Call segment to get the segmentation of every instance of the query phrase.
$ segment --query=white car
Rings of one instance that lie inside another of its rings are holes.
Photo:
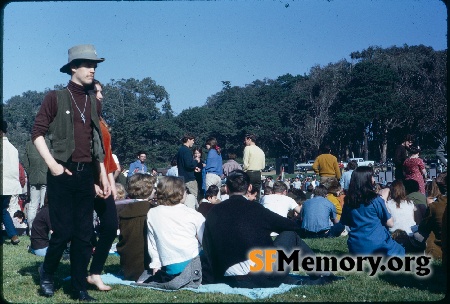
[[[296,164],[296,170],[301,171],[305,171],[312,170],[312,166],[314,162],[314,160],[308,160],[307,162],[303,163]]]
[[[350,157],[349,162],[353,160],[357,162],[359,168],[359,166],[368,166],[373,167],[375,162],[375,161],[370,160],[366,160],[366,161],[362,158],[351,158]]]

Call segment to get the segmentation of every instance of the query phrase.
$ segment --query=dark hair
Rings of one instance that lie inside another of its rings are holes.
[[[440,173],[436,178],[436,183],[440,190],[441,194],[445,195],[447,192],[447,171]]]
[[[19,210],[17,210],[14,214],[13,216],[14,218],[25,219],[25,215],[23,211]]]
[[[210,185],[206,191],[205,194],[205,198],[207,198],[217,196],[220,190],[217,185]]]
[[[297,189],[295,188],[293,189],[292,190],[292,194],[295,196],[294,199],[299,205],[303,203],[306,199],[306,195],[301,189]]]
[[[331,149],[329,145],[327,144],[324,145],[319,148],[320,154],[326,154],[331,152]]]
[[[327,189],[327,192],[332,194],[336,196],[338,196],[338,191],[342,190],[341,184],[339,183],[337,179],[333,178],[331,179],[324,185]]]
[[[407,179],[409,180],[404,180],[403,182],[405,189],[406,193],[409,194],[415,192],[419,192],[420,190],[420,189],[419,185],[417,181],[412,179]]]
[[[314,193],[314,197],[320,196],[322,197],[326,197],[328,192],[326,187],[323,185],[318,185],[320,186],[316,186],[313,192]]]
[[[409,149],[410,154],[417,154],[421,152],[421,149],[419,147],[411,146]]]
[[[358,167],[358,163],[354,160],[350,160],[352,161],[348,162],[347,167],[348,170],[354,170]]]
[[[194,147],[193,150],[193,154],[196,152],[194,151],[198,151],[201,155],[203,153],[202,150],[202,148],[200,147]]]
[[[355,169],[352,174],[348,190],[344,199],[344,203],[353,208],[359,208],[360,204],[369,205],[371,201],[377,197],[378,195],[374,189],[374,186],[372,181],[373,173],[373,168],[368,166],[362,166]]]
[[[245,194],[247,191],[250,184],[250,179],[248,175],[248,174],[241,170],[233,170],[227,177],[226,184],[229,191],[230,195],[237,194]]]
[[[396,180],[391,184],[390,191],[390,195],[391,197],[396,203],[397,208],[400,208],[400,204],[402,200],[407,200],[406,191],[403,183],[402,180]]]
[[[406,134],[403,141],[404,142],[408,141],[413,142],[414,140],[414,139],[413,135],[409,134]]]
[[[177,160],[178,159],[174,158],[172,159],[170,164],[172,165],[170,166],[177,166]]]
[[[273,185],[273,193],[281,193],[288,190],[287,187],[287,186],[284,182],[280,181],[275,181]]]
[[[273,194],[273,188],[268,185],[267,184],[264,188],[264,195],[268,195]]]
[[[234,153],[228,153],[228,159],[236,159],[236,154]]]
[[[313,192],[314,188],[315,187],[311,184],[308,185],[306,190],[309,192]]]
[[[209,137],[206,141],[206,145],[210,145],[212,150],[213,149],[216,150],[219,155],[220,155],[221,151],[220,147],[217,145],[217,141],[215,137]]]
[[[254,142],[256,143],[256,135],[252,133],[249,133],[245,135],[246,140],[247,139],[250,139]]]
[[[195,137],[191,134],[185,134],[182,138],[181,140],[183,144],[187,142],[188,140],[195,139]]]
[[[142,151],[138,151],[137,155],[138,157],[142,154],[148,155],[147,154],[146,152],[141,150]]]

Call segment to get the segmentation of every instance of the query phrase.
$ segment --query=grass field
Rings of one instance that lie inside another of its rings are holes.
[[[433,263],[433,274],[424,279],[420,278],[412,273],[394,274],[384,273],[372,278],[366,273],[352,273],[340,272],[336,273],[343,276],[347,279],[324,286],[309,286],[296,288],[284,294],[261,300],[257,302],[398,302],[413,301],[428,302],[442,300],[446,294],[446,271],[442,269],[442,264],[438,261]],[[69,261],[62,261],[55,276],[57,290],[53,298],[46,298],[39,295],[39,278],[36,270],[44,258],[35,256],[27,252],[27,246],[30,242],[28,237],[22,236],[19,246],[13,246],[7,241],[2,245],[3,254],[2,298],[13,303],[69,303],[78,302],[70,298],[70,282],[62,280],[70,275]],[[218,302],[253,302],[254,300],[238,295],[225,295],[216,293],[202,294],[185,291],[165,292],[119,285],[113,285],[113,290],[108,292],[101,292],[93,289],[88,292],[101,303],[144,303],[155,302],[160,303],[175,302],[179,303]],[[341,255],[347,253],[346,236],[335,239],[304,239],[318,255]],[[105,268],[105,273],[117,274],[119,270],[119,256],[109,256]]]

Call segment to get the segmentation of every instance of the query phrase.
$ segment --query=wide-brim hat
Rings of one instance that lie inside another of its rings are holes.
[[[106,59],[102,58],[98,58],[94,45],[88,44],[84,44],[82,45],[78,45],[73,47],[68,50],[68,63],[61,67],[60,72],[64,73],[71,74],[70,65],[73,60],[81,59],[86,60],[88,60],[98,62],[102,62]]]

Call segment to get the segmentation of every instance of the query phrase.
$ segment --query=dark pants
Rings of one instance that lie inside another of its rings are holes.
[[[257,189],[258,191],[257,190],[256,202],[259,202],[261,189],[261,172],[259,171],[246,171],[250,179],[250,184],[252,184],[252,189]]]
[[[242,276],[233,276],[223,277],[223,282],[233,287],[246,288],[254,288],[277,287],[281,284],[294,284],[298,281],[288,275],[291,270],[290,266],[285,265],[285,272],[261,273],[252,273]],[[300,258],[299,262],[301,265],[301,257],[312,256],[316,256],[312,250],[300,237],[296,232],[290,231],[284,231],[279,234],[274,241],[273,244],[275,248],[284,250],[285,254],[290,254],[294,249],[298,249]]]
[[[10,214],[7,209],[8,209],[11,198],[11,195],[3,195],[1,196],[2,202],[2,223],[4,224],[6,233],[7,233],[8,238],[12,238],[13,236],[17,235],[17,232]]]
[[[100,224],[98,227],[98,240],[95,246],[95,251],[90,267],[90,274],[101,274],[112,244],[117,235],[118,224],[116,207],[113,195],[110,195],[107,199],[96,198],[94,202],[94,208],[100,220]]]
[[[312,232],[302,228],[301,235],[301,237],[306,238],[331,238],[340,236],[343,231],[345,230],[345,226],[344,225],[340,223],[336,223],[328,229],[317,232]]]
[[[55,273],[68,242],[71,241],[70,250],[71,280],[74,291],[86,291],[86,285],[87,269],[92,252],[92,246],[90,242],[93,230],[94,188],[93,167],[87,164],[79,167],[80,171],[75,167],[64,164],[72,173],[72,176],[65,173],[54,177],[49,171],[47,174],[47,187],[50,220],[53,232],[50,240],[48,249],[44,261],[43,268],[46,273],[51,274]]]

